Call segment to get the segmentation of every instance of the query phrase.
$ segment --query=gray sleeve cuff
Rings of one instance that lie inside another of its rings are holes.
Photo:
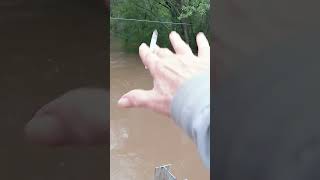
[[[193,141],[196,145],[202,159],[206,167],[210,167],[210,77],[209,73],[205,73],[197,76],[186,82],[177,92],[177,93],[173,99],[171,106],[171,114],[174,120],[178,126],[182,128]]]

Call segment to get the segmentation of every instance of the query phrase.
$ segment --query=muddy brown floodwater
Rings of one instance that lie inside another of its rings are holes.
[[[130,90],[137,88],[142,88],[147,89],[152,87],[152,80],[147,70],[146,71],[137,54],[127,54],[121,47],[119,41],[115,39],[111,39],[110,52],[110,57],[111,91],[110,98],[111,106],[110,113],[111,117],[110,124],[111,128],[110,132],[111,144],[110,148],[111,180],[153,180],[154,170],[156,166],[167,164],[172,164],[173,173],[178,179],[182,179],[186,178],[190,180],[205,180],[210,178],[210,172],[203,166],[198,154],[195,146],[189,138],[184,134],[182,130],[177,127],[171,119],[163,117],[155,113],[142,109],[122,109],[117,107],[117,101],[122,95]]]

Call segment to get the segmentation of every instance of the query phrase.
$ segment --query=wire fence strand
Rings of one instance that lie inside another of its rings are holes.
[[[163,21],[147,20],[136,19],[130,18],[132,19],[128,18],[112,17],[109,18],[112,20],[117,20],[130,21],[143,22],[154,23],[167,24],[182,25],[187,25],[191,26],[192,25],[187,23],[173,22]]]

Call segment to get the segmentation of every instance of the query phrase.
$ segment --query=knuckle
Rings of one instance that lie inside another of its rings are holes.
[[[152,53],[148,52],[145,57],[146,59],[146,60],[150,61],[152,58]]]
[[[152,54],[151,53],[147,53],[145,56],[144,60],[145,60],[146,65],[150,65],[152,62]]]
[[[164,66],[161,62],[157,61],[154,65],[154,70],[157,74],[161,74],[163,72]]]
[[[161,63],[159,61],[155,61],[157,62],[154,62],[154,68],[159,69],[161,68]]]
[[[163,50],[161,49],[160,49],[156,52],[157,56],[161,57],[160,56],[163,54]]]

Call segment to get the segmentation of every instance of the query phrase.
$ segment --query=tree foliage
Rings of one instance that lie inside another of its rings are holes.
[[[210,1],[208,0],[189,0],[189,2],[183,5],[182,6],[181,11],[182,9],[180,16],[179,15],[178,19],[188,18],[194,16],[205,16],[208,11],[209,11],[210,5]]]
[[[191,25],[171,24],[163,24],[146,22],[111,20],[111,34],[121,38],[128,49],[134,48],[135,49],[143,42],[149,42],[154,29],[157,29],[159,33],[158,44],[161,46],[169,47],[168,36],[169,33],[174,30],[181,34],[184,40],[188,42],[193,49],[196,49],[195,37],[198,32],[203,32],[208,35],[209,27],[209,16],[210,0],[111,0],[111,11],[110,16],[115,17],[139,19],[160,21],[169,22],[176,22],[189,24]]]

